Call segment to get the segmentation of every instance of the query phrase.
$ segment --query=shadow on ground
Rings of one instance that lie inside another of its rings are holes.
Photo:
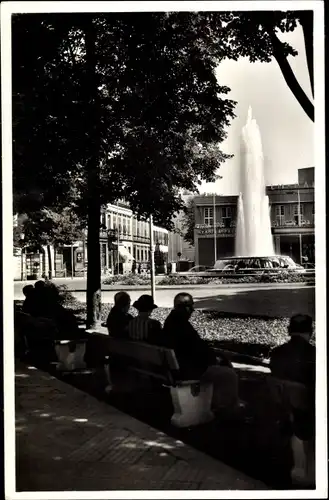
[[[290,488],[289,473],[292,461],[291,451],[289,445],[289,436],[277,422],[277,417],[270,403],[264,374],[245,371],[240,371],[240,392],[241,398],[249,403],[248,408],[241,420],[233,418],[224,412],[211,423],[193,428],[185,429],[177,429],[170,424],[170,418],[173,412],[169,391],[165,388],[148,384],[144,381],[129,381],[122,379],[118,386],[118,391],[106,396],[104,392],[104,379],[102,373],[84,374],[72,374],[64,376],[59,375],[52,368],[49,373],[53,373],[56,377],[102,401],[107,402],[122,411],[148,424],[162,432],[195,448],[250,476],[263,482],[272,489],[281,489]],[[68,423],[70,416],[49,415],[42,418],[68,418]],[[93,422],[85,423],[80,421],[79,425],[91,426]],[[25,426],[22,421],[18,425]],[[80,414],[77,418],[84,418]]]

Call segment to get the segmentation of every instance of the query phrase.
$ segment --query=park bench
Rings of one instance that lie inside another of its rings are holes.
[[[171,418],[171,422],[174,426],[181,427],[188,427],[208,422],[214,418],[211,408],[213,389],[213,385],[201,383],[199,380],[181,380],[179,365],[173,350],[158,346],[144,343],[118,339],[108,336],[106,340],[106,349],[108,354],[105,358],[104,366],[106,373],[108,383],[106,391],[110,393],[113,388],[113,379],[111,371],[112,362],[119,361],[123,364],[125,369],[132,372],[137,373],[159,382],[164,386],[169,388],[174,409],[174,412]]]
[[[53,321],[47,318],[40,317],[36,318],[28,314],[18,311],[16,313],[15,330],[17,337],[21,338],[23,345],[23,350],[22,355],[30,354],[41,357],[40,361],[45,362],[54,356],[57,357],[57,370],[64,372],[76,371],[85,369],[86,365],[84,359],[86,348],[86,339],[83,333],[67,339],[60,336],[57,328]]]

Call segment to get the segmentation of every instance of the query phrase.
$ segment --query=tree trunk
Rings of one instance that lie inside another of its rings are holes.
[[[88,209],[88,227],[87,244],[88,258],[87,281],[87,328],[96,328],[100,326],[101,316],[101,273],[100,250],[99,229],[100,231],[100,205],[99,200],[94,194],[94,198],[90,199]]]
[[[298,82],[295,76],[287,59],[282,50],[282,43],[274,32],[272,28],[266,30],[270,37],[272,43],[273,49],[273,54],[281,70],[283,76],[288,86],[309,118],[314,122],[314,107],[309,99]]]
[[[46,245],[47,249],[48,265],[48,277],[51,281],[52,277],[52,262],[51,249],[49,244]]]
[[[313,40],[314,20],[314,15],[313,11],[305,11],[300,13],[299,20],[303,30],[304,39],[307,62],[310,81],[311,88],[312,92],[312,96],[314,96],[314,44]]]
[[[99,137],[97,131],[98,116],[97,111],[97,96],[96,65],[95,40],[95,32],[92,17],[87,13],[84,24],[87,72],[90,88],[89,113],[88,117],[89,121],[86,125],[89,131],[89,140],[87,145],[89,154],[89,160],[86,166],[87,170],[88,188],[88,213],[87,217],[88,225],[87,245],[88,257],[87,282],[87,328],[99,328],[101,319],[101,272],[100,249],[100,219],[101,213],[100,194],[100,181],[99,177],[100,173],[99,144]]]

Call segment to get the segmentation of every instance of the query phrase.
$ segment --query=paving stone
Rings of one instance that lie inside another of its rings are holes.
[[[166,490],[227,489],[266,489],[262,483],[253,480],[198,451],[137,420],[65,383],[38,370],[26,368],[21,363],[18,374],[27,376],[16,377],[16,434],[17,488],[21,491],[67,491]]]

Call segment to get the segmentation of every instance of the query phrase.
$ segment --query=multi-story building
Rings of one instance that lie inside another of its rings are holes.
[[[314,206],[314,168],[299,169],[298,176],[298,184],[288,185],[267,186],[266,191],[269,198],[272,232],[276,254],[290,255],[296,262],[300,262],[305,255],[310,263],[315,261]],[[213,265],[215,260],[221,257],[234,255],[235,248],[235,231],[236,225],[238,196],[201,195],[194,198],[195,204],[195,265]],[[215,257],[215,247],[218,253]]]
[[[122,200],[116,205],[109,204],[102,212],[101,217],[100,244],[101,250],[101,270],[103,274],[113,271],[119,266],[120,272],[129,272],[139,265],[149,261],[150,237],[150,227],[148,221],[139,221],[130,208],[127,202]],[[32,276],[36,279],[49,272],[49,264],[51,260],[52,270],[52,275],[57,277],[84,276],[86,269],[88,256],[86,238],[81,241],[75,242],[71,245],[65,245],[61,247],[51,248],[52,259],[48,259],[46,247],[41,247],[37,253],[27,246],[22,249],[14,249],[15,263],[15,279],[26,279]],[[153,225],[153,239],[155,247],[155,262],[166,263],[168,258],[168,230]]]
[[[119,255],[124,271],[131,271],[133,260],[138,265],[149,261],[150,239],[150,226],[148,221],[144,221],[138,220],[129,207],[128,203],[124,201],[120,201],[117,205],[108,205],[101,215],[101,224],[102,228],[100,233],[102,270],[112,269],[116,264],[116,257],[119,247]],[[153,226],[153,238],[156,255],[160,253],[162,261],[167,262],[168,256],[168,231],[162,227]]]

